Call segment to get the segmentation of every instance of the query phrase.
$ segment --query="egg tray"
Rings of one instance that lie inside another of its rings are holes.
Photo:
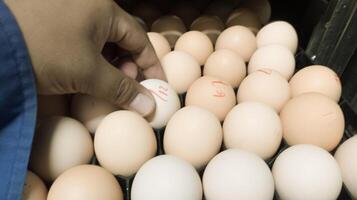
[[[340,144],[357,133],[353,127],[357,125],[352,123],[357,123],[357,116],[343,99],[339,103],[344,113],[346,124],[346,126],[343,137]],[[116,176],[116,178],[120,184],[122,188],[124,195],[124,200],[131,200],[131,188],[135,175],[130,177]],[[296,55],[296,71],[306,66],[313,64],[303,50],[299,49],[298,53]],[[158,146],[156,155],[161,155],[165,154],[163,146],[163,140],[165,128],[161,128],[163,129],[154,130],[156,137]],[[279,154],[289,147],[287,143],[283,140],[276,154],[270,159],[266,161],[266,162],[271,169],[275,160]],[[348,200],[352,199],[349,194],[344,185],[337,200]],[[181,103],[181,107],[185,106],[184,105],[185,99],[186,94],[180,94],[179,97]],[[99,165],[95,155],[90,164]],[[274,200],[280,200],[278,195],[275,191]],[[198,172],[201,178],[202,178],[204,170],[203,168],[202,170]],[[222,152],[224,149],[223,144],[221,150]],[[333,155],[335,150],[330,153]],[[203,196],[203,200],[205,199]]]

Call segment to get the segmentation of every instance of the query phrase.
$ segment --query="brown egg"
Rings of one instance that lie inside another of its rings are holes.
[[[48,190],[43,182],[37,175],[30,171],[27,172],[27,173],[25,182],[22,195],[22,200],[46,200]]]
[[[197,80],[192,84],[187,92],[185,102],[186,106],[196,106],[201,107],[210,111],[217,116],[220,121],[223,121],[227,113],[233,108],[236,103],[235,94],[233,89],[230,84],[217,78],[212,77],[208,76],[203,76]]]
[[[105,100],[90,96],[90,95],[81,94],[77,94],[73,96],[71,107],[71,115],[76,119],[83,123],[84,126],[88,129],[90,133],[94,134],[98,126],[104,117],[110,113],[118,109],[117,107],[110,103]]]
[[[30,169],[41,177],[44,181],[52,181],[58,177],[62,173],[66,170],[72,167],[88,163],[93,158],[93,141],[87,129],[78,121],[68,117],[63,117],[57,116],[38,121],[38,126],[34,140],[29,166]]]
[[[283,126],[283,137],[289,145],[302,144],[311,144],[322,147],[328,151],[332,151],[338,144],[343,136],[344,126],[344,117],[341,109],[337,103],[322,94],[316,93],[305,93],[290,100],[284,107],[280,114]]]
[[[134,15],[140,18],[146,22],[146,24],[150,27],[153,22],[158,18],[160,17],[161,13],[161,12],[154,4],[150,3],[147,1],[143,1],[139,3],[138,2],[137,6],[133,8],[132,13]]]
[[[205,14],[218,16],[222,21],[226,21],[227,18],[229,14],[234,8],[234,7],[229,1],[215,0],[211,2],[205,10],[204,12]]]
[[[258,48],[268,45],[273,44],[277,44],[285,46],[290,49],[293,54],[295,54],[297,50],[298,44],[298,37],[296,31],[292,25],[287,22],[283,21],[275,21],[264,26],[258,33],[256,37],[257,43]]]
[[[177,41],[175,45],[175,50],[182,51],[186,52],[193,56],[198,62],[200,65],[204,65],[204,64],[209,56],[213,51],[213,47],[212,43],[208,37],[204,33],[197,31],[190,31],[185,33],[177,40]]]
[[[313,65],[304,68],[300,70],[294,75],[290,81],[290,85],[293,97],[297,96],[304,93],[311,92],[317,92],[322,94],[328,97],[337,102],[339,101],[342,92],[342,88],[340,80],[336,73],[331,69],[325,66],[319,65]]]
[[[181,18],[186,26],[188,28],[189,28],[194,19],[198,17],[200,15],[200,11],[193,6],[190,1],[178,1],[171,9],[170,13],[171,13]]]
[[[233,26],[238,25],[244,26],[248,28],[255,34],[258,32],[262,25],[257,15],[250,10],[246,8],[238,8],[231,13],[226,22],[226,26],[229,27]]]
[[[219,151],[221,146],[223,134],[220,122],[214,114],[202,108],[194,106],[189,106],[183,108],[175,113],[170,120],[166,127],[164,135],[164,145],[165,153],[179,157],[189,162],[198,170],[205,166]]]
[[[153,130],[147,121],[137,113],[129,111],[121,110],[112,113],[106,116],[99,125],[95,134],[94,143],[95,152],[100,165],[111,172],[116,175],[120,175],[129,177],[136,173],[143,163],[144,163],[155,155],[157,147],[156,144],[156,139]]]
[[[268,0],[246,0],[242,5],[242,7],[245,7],[253,11],[253,13],[257,13],[256,14],[259,18],[261,23],[264,24],[268,23],[269,19],[270,21],[271,13],[271,6]]]
[[[63,116],[68,115],[69,111],[69,97],[66,95],[39,95],[38,98],[38,110],[37,114],[39,118],[41,118],[53,116],[58,116],[62,115]]]
[[[47,200],[98,200],[100,199],[105,200],[123,200],[123,193],[121,188],[115,177],[106,170],[100,167],[92,165],[82,165],[70,169],[66,171],[59,177],[55,181],[50,188]]]
[[[150,41],[153,47],[158,58],[161,59],[168,53],[171,51],[171,48],[169,43],[165,37],[158,33],[154,32],[148,32],[147,34]]]
[[[152,24],[151,28],[151,32],[157,32],[161,34],[167,39],[169,43],[171,48],[173,48],[174,47],[177,40],[182,34],[186,32],[186,28],[182,20],[178,17],[174,15],[167,15],[159,18]]]
[[[216,42],[216,47],[215,45],[216,50],[223,49],[229,49],[234,51],[241,56],[244,60],[244,61],[248,62],[251,56],[257,48],[256,39],[252,31],[251,31],[247,28],[243,26],[232,26],[223,31],[219,36]]]
[[[279,73],[269,69],[260,69],[250,74],[244,79],[240,85],[237,93],[237,97],[238,103],[249,101],[255,101],[267,104],[273,108],[278,112],[280,111],[290,98],[290,88],[288,83],[286,79],[279,74]]]
[[[193,21],[191,25],[190,30],[195,30],[200,31],[208,36],[214,45],[219,35],[224,29],[225,27],[221,19],[218,17],[216,16],[204,15],[202,16],[201,16],[194,21]]]
[[[190,85],[197,79],[201,76],[201,69],[199,64],[195,58],[189,54],[185,52],[181,51],[172,51],[162,58],[161,62],[162,66],[167,78],[168,82],[173,88],[177,93],[181,94],[187,91]]]
[[[246,65],[243,59],[239,55],[232,51],[227,49],[222,49],[216,51],[210,55],[205,64],[203,74],[209,76],[216,77],[225,81],[229,83],[233,88],[237,88],[246,75]]]
[[[294,56],[289,49],[284,46],[280,45],[268,45],[260,48],[255,51],[250,60],[248,66],[248,73],[251,73],[259,69],[263,69],[265,68],[274,70],[278,72],[285,78],[289,80],[293,74],[295,70],[295,58]]]

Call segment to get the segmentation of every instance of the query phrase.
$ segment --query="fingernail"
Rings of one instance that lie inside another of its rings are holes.
[[[146,116],[152,112],[154,112],[153,111],[155,107],[155,103],[151,98],[144,94],[140,93],[139,93],[130,104],[129,107],[130,109],[134,110],[143,116]]]

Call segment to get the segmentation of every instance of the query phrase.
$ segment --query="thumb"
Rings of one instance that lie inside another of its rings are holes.
[[[85,79],[82,84],[84,84],[83,91],[79,91],[99,98],[105,99],[109,101],[122,108],[135,111],[144,116],[151,114],[155,109],[155,102],[153,97],[149,91],[135,80],[125,75],[118,69],[113,66],[109,63],[102,57],[99,59],[98,66],[91,72],[91,76],[83,78]]]

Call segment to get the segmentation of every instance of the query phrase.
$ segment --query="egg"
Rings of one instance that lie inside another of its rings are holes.
[[[278,73],[270,69],[260,69],[250,74],[242,81],[240,85],[237,93],[237,97],[238,103],[249,101],[255,101],[259,102],[264,103],[273,108],[278,112],[280,111],[290,98],[290,88],[287,80]]]
[[[47,200],[95,200],[101,199],[110,200],[124,200],[123,195],[121,187],[114,176],[106,170],[98,166],[90,165],[83,165],[74,167],[66,171],[58,177],[52,185],[49,191]]]
[[[171,48],[169,43],[166,38],[161,35],[161,34],[154,32],[148,32],[147,34],[150,41],[153,47],[158,58],[161,59],[168,53],[171,51]]]
[[[198,17],[200,15],[200,11],[192,5],[192,3],[188,1],[178,1],[171,9],[170,13],[171,13],[181,18],[187,28],[189,28],[194,19]]]
[[[255,13],[250,10],[246,8],[239,8],[237,9],[236,9],[231,13],[226,22],[226,26],[229,27],[233,26],[238,25],[244,26],[248,28],[255,34],[258,32],[262,25],[258,17]]]
[[[212,1],[210,3],[204,11],[205,14],[217,16],[223,21],[225,21],[230,13],[234,7],[234,5],[228,1],[216,0]]]
[[[186,106],[197,106],[206,109],[216,115],[217,118],[221,121],[223,121],[227,113],[233,108],[236,103],[235,94],[233,89],[230,84],[226,82],[216,78],[208,76],[203,76],[197,80],[192,84],[187,92],[185,100]]]
[[[152,24],[151,28],[151,32],[157,32],[161,34],[167,39],[169,43],[171,48],[174,48],[175,44],[177,40],[182,34],[186,32],[187,29],[186,29],[185,25],[182,20],[178,17],[174,15],[167,15],[159,18]]]
[[[306,93],[292,99],[286,104],[280,114],[284,131],[283,136],[285,140],[289,145],[302,144],[311,144],[322,147],[328,151],[332,151],[339,143],[343,135],[344,129],[344,118],[342,110],[336,102],[318,93]]]
[[[172,51],[162,58],[161,64],[166,75],[168,82],[177,93],[181,94],[187,91],[190,85],[197,79],[201,76],[201,69],[199,64],[195,58],[189,54],[185,52],[181,51]]]
[[[202,169],[219,151],[221,146],[223,134],[220,122],[214,114],[202,108],[194,106],[189,106],[183,108],[175,113],[170,120],[165,130],[164,137],[164,145],[165,153],[179,157],[189,162],[198,170]]]
[[[233,26],[226,29],[221,33],[217,39],[215,47],[216,50],[225,49],[229,49],[234,51],[244,59],[244,61],[248,62],[252,54],[253,54],[257,47],[256,39],[255,36],[252,31],[247,28],[243,26]]]
[[[45,118],[53,116],[57,116],[61,115],[63,116],[68,115],[69,111],[69,100],[68,96],[64,95],[40,95],[37,97],[38,103],[38,107],[37,116],[40,118]]]
[[[356,157],[357,153],[357,135],[355,135],[347,140],[342,144],[339,146],[334,156],[338,163],[340,167],[344,184],[349,192],[351,194],[352,198],[357,199],[357,161]]]
[[[279,116],[274,109],[262,103],[256,102],[244,102],[234,107],[227,115],[223,124],[224,140],[224,144],[226,148],[237,148],[255,153],[263,159],[266,160],[272,157],[277,151],[280,145],[282,138],[282,124]]]
[[[207,35],[214,45],[220,33],[224,30],[225,26],[220,18],[216,16],[204,15],[203,15],[194,20],[191,25],[190,30],[194,30],[199,31]]]
[[[206,76],[216,77],[225,81],[229,83],[233,88],[237,88],[246,75],[246,65],[244,61],[238,54],[233,51],[226,49],[221,49],[212,53],[208,58],[204,66],[203,74]]]
[[[317,92],[322,94],[328,97],[337,102],[339,101],[342,92],[342,88],[340,80],[336,73],[331,69],[325,66],[319,65],[313,65],[304,68],[300,70],[294,75],[290,81],[290,85],[293,98],[304,93],[313,92]]]
[[[247,8],[251,10],[259,17],[260,21],[262,24],[266,24],[270,19],[271,15],[271,6],[268,0],[244,0],[241,6]]]
[[[175,50],[182,51],[186,52],[193,56],[198,62],[202,66],[206,61],[209,56],[213,51],[213,46],[208,36],[201,32],[197,31],[189,31],[180,36],[175,45]]]
[[[202,200],[202,189],[200,177],[194,168],[186,161],[170,155],[162,155],[154,158],[145,163],[140,169],[136,175],[133,182],[131,192],[131,199],[134,200],[172,200]]]
[[[276,189],[280,199],[291,199],[304,200],[311,199],[316,200],[337,199],[342,187],[342,180],[339,166],[332,156],[328,152],[321,148],[313,145],[302,144],[293,146],[283,151],[277,158],[274,163],[272,170],[275,182]]]
[[[95,134],[94,143],[95,152],[100,165],[114,174],[129,177],[136,173],[139,168],[148,160],[156,154],[157,146],[155,135],[151,127],[147,121],[135,112],[122,110],[114,112],[106,116],[99,125]]]
[[[27,171],[27,173],[23,190],[22,197],[21,199],[24,200],[46,200],[48,190],[43,182],[37,175],[30,171]]]
[[[71,111],[71,115],[76,119],[83,123],[84,126],[88,129],[90,133],[95,133],[96,130],[99,124],[104,117],[110,113],[116,110],[118,110],[118,108],[105,100],[88,95],[82,94],[77,94],[72,97]]]
[[[158,18],[160,17],[161,13],[160,9],[155,5],[151,3],[146,1],[142,1],[135,6],[132,11],[132,14],[140,18],[145,21],[145,23],[149,26]]]
[[[273,199],[274,193],[274,180],[269,168],[265,162],[255,154],[238,149],[230,149],[222,152],[217,155],[210,161],[205,170],[203,176],[203,181],[204,194],[207,200],[226,200],[249,199],[254,199],[269,200]]]
[[[175,112],[180,109],[180,101],[178,96],[175,90],[166,82],[161,80],[155,79],[148,79],[141,82],[142,85],[149,90],[154,97],[156,104],[155,112],[150,116],[149,117],[149,122],[152,127],[156,129],[159,129],[164,127]]]
[[[34,140],[30,159],[29,168],[44,180],[49,182],[55,179],[66,170],[75,166],[89,163],[93,156],[93,145],[91,137],[88,131],[81,123],[74,119],[68,117],[57,116],[48,118],[39,121]]]
[[[298,37],[296,31],[292,25],[287,22],[283,21],[276,21],[266,25],[257,33],[256,40],[258,48],[268,45],[273,44],[277,44],[285,46],[294,54],[296,53],[298,45]]]
[[[268,45],[260,48],[255,51],[250,60],[248,66],[248,72],[249,74],[259,69],[263,69],[265,68],[274,70],[278,72],[284,77],[288,80],[290,79],[293,74],[295,70],[295,58],[294,56],[289,49],[284,46],[280,45]]]

